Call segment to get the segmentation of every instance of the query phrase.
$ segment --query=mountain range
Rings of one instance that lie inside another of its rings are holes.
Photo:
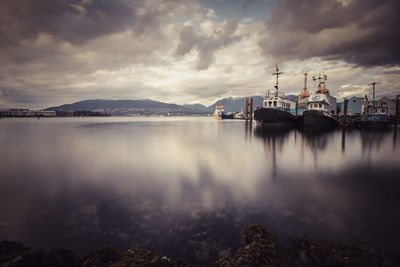
[[[216,105],[223,105],[226,111],[233,112],[239,112],[245,110],[245,97],[238,97],[234,98],[230,97],[228,98],[224,98],[217,101],[208,107],[201,104],[194,104],[180,105],[161,102],[147,99],[135,100],[108,100],[100,99],[84,100],[70,104],[66,104],[45,109],[58,112],[68,112],[85,111],[100,112],[112,115],[131,115],[135,114],[148,115],[154,114],[175,115],[204,114],[210,114],[214,112]],[[253,107],[262,106],[263,97],[259,96],[252,96],[253,100]]]
[[[65,104],[60,106],[50,107],[46,109],[58,112],[65,112],[86,111],[101,112],[106,114],[115,115],[150,114],[168,114],[168,113],[176,115],[193,114],[203,114],[207,112],[204,112],[184,107],[179,105],[144,99],[142,100],[110,100],[96,99],[94,100],[86,100],[77,102],[70,104]]]

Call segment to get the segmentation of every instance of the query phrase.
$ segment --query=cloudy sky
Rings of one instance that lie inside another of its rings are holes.
[[[219,98],[233,96],[263,95],[275,85],[272,74],[276,63],[284,73],[280,81],[281,90],[289,94],[298,94],[303,87],[304,72],[308,72],[310,76],[320,73],[328,76],[327,86],[335,97],[371,94],[368,84],[374,81],[379,82],[377,96],[393,96],[400,93],[400,1],[395,0],[151,0],[1,0],[0,8],[0,108],[15,107],[41,108],[88,99],[150,99],[179,104],[199,103],[210,105]],[[314,83],[309,79],[308,89],[314,90]]]

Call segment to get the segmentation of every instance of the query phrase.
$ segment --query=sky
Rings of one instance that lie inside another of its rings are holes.
[[[400,94],[400,17],[397,13],[400,9],[400,1],[396,0],[151,0],[142,1],[133,0],[1,0],[0,8],[0,108],[26,108],[39,109],[89,99],[151,99],[168,103],[212,105],[219,98],[258,95],[264,95],[268,90],[273,91],[275,64],[285,74],[280,77],[280,92],[298,95],[304,86],[304,72],[308,73],[308,90],[315,91],[312,75],[328,75],[327,86],[333,96],[339,98],[372,94],[370,83],[378,81],[376,95],[391,97]]]

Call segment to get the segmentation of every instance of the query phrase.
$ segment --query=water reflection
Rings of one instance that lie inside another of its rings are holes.
[[[322,151],[326,150],[330,137],[331,139],[330,135],[335,132],[335,129],[329,129],[325,130],[316,128],[312,128],[309,127],[301,129],[304,138],[308,144],[313,150],[317,155],[316,151],[318,150]]]
[[[247,140],[251,140],[253,132],[252,134],[252,131],[253,129],[252,120],[245,120],[245,139]]]
[[[264,145],[264,149],[267,159],[271,154],[272,160],[272,178],[275,180],[277,176],[277,150],[278,148],[278,153],[282,151],[286,139],[288,138],[289,134],[293,129],[282,127],[284,128],[279,128],[265,127],[257,125],[255,129],[255,136],[262,138]]]
[[[264,129],[245,121],[218,121],[208,118],[95,118],[67,119],[25,120],[3,119],[0,124],[1,177],[0,182],[0,238],[21,241],[35,247],[68,246],[81,253],[108,244],[123,248],[135,245],[167,253],[191,262],[207,262],[223,254],[233,253],[240,244],[240,228],[251,223],[260,223],[284,241],[304,236],[316,239],[352,241],[363,241],[380,246],[390,253],[397,252],[396,237],[400,235],[400,200],[398,196],[400,152],[395,130],[377,133],[354,130],[343,130],[324,132]]]

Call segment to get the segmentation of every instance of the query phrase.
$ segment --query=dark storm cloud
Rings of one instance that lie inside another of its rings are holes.
[[[330,60],[335,60],[339,59],[362,66],[393,65],[400,65],[400,17],[398,13],[400,9],[400,0],[329,0],[325,1],[317,0],[307,0],[303,1],[291,0],[283,0],[277,5],[265,23],[265,35],[259,43],[265,56],[271,56],[279,60],[287,60],[306,59],[310,57],[323,57]]]
[[[184,5],[181,0],[166,0],[154,3],[149,1],[133,0],[115,0],[111,1],[103,0],[40,0],[33,2],[29,0],[14,1],[10,0],[0,1],[0,47],[2,51],[0,55],[0,64],[4,66],[11,64],[21,64],[44,61],[48,67],[58,58],[62,57],[66,64],[72,61],[85,65],[91,64],[99,58],[108,58],[112,54],[113,65],[118,65],[118,60],[122,63],[136,62],[145,55],[149,55],[160,46],[155,45],[162,43],[166,37],[163,32],[165,28],[163,23],[185,7],[190,8],[189,4]],[[92,60],[88,60],[80,55],[92,53]],[[126,32],[131,36],[116,36],[114,35]],[[77,55],[83,62],[77,62]],[[64,59],[68,57],[74,58],[69,60]]]
[[[106,1],[102,0],[80,1],[75,0],[71,1],[61,0],[41,0],[37,1],[23,0],[16,1],[10,0],[2,0],[0,6],[0,36],[1,44],[14,44],[23,39],[34,39],[41,33],[49,34],[59,39],[74,43],[81,43],[87,40],[127,28],[137,18],[136,9],[140,7],[139,1],[126,1],[120,0]]]
[[[179,39],[179,43],[175,52],[175,55],[179,57],[185,55],[194,49],[199,53],[199,59],[196,68],[199,70],[207,69],[215,60],[215,53],[220,49],[240,40],[242,36],[234,35],[236,31],[238,24],[237,20],[231,20],[226,22],[224,26],[223,30],[218,30],[214,31],[213,35],[209,36],[205,35],[197,35],[193,26],[188,26],[182,29],[180,35]]]

